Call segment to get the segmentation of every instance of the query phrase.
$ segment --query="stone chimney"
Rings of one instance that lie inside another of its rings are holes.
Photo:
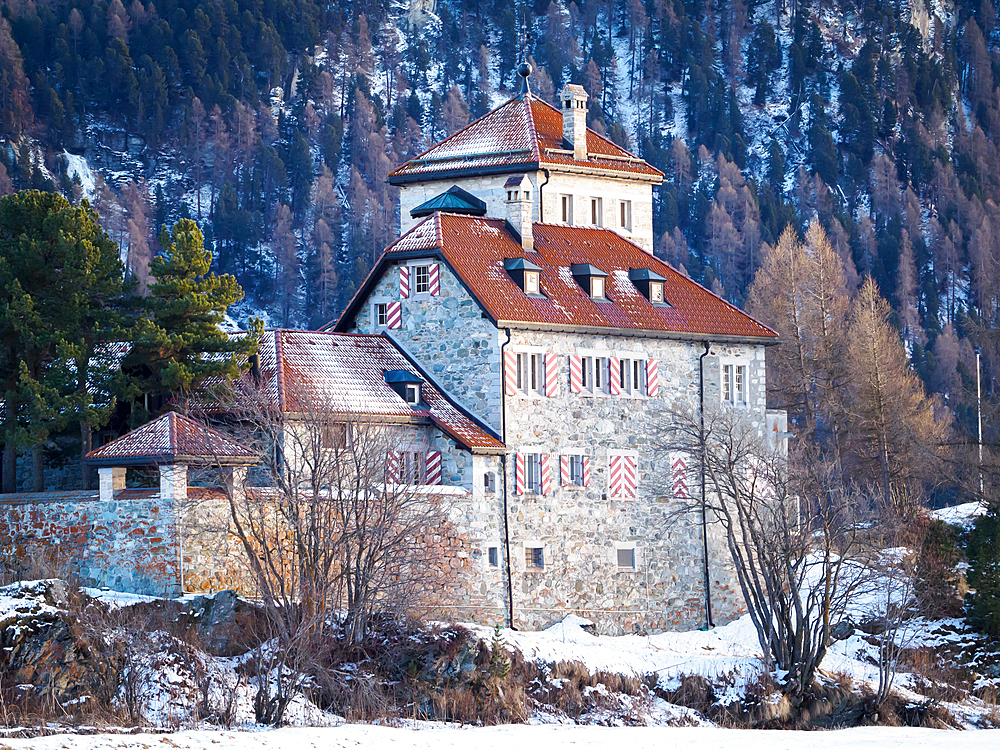
[[[560,99],[563,122],[563,138],[574,152],[574,160],[587,160],[587,127],[586,129],[588,95],[582,86],[574,84],[567,84],[560,94]]]
[[[520,237],[522,249],[529,251],[533,250],[532,220],[533,192],[533,185],[526,174],[510,176],[503,187],[506,192],[507,218],[508,223],[515,233]]]
[[[183,464],[169,464],[159,466],[160,490],[160,496],[161,500],[186,501],[188,485],[188,467]]]

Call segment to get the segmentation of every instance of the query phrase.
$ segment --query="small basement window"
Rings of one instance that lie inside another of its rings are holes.
[[[544,569],[544,549],[541,547],[525,547],[525,564],[528,569],[532,569],[539,570]]]
[[[497,546],[492,546],[488,548],[488,562],[490,567],[499,567],[499,550]]]
[[[635,550],[634,546],[629,548],[617,548],[617,567],[621,570],[635,570]]]

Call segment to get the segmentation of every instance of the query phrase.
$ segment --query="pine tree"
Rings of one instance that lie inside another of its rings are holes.
[[[123,366],[134,378],[130,394],[136,402],[140,396],[146,396],[145,402],[133,408],[132,424],[140,423],[152,412],[158,411],[166,400],[172,397],[183,401],[190,397],[211,398],[237,377],[256,347],[260,324],[254,320],[247,336],[229,336],[221,330],[228,307],[243,298],[243,291],[232,275],[209,273],[213,254],[204,248],[202,233],[191,219],[180,219],[170,231],[164,229],[160,238],[162,251],[150,264],[151,276],[156,280],[149,285],[148,318],[141,323],[133,347]]]

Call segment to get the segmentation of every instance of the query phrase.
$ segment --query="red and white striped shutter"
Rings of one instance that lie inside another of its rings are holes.
[[[553,397],[557,395],[558,382],[557,379],[557,357],[555,353],[548,352],[544,355],[545,385],[545,395],[548,397]]]
[[[515,476],[515,495],[523,495],[525,492],[525,456],[521,453],[516,453],[515,456],[514,472]]]
[[[609,494],[613,497],[617,497],[621,495],[622,483],[622,456],[618,455],[611,455],[609,458]]]
[[[389,329],[401,329],[401,302],[391,302],[387,304],[387,323]]]
[[[440,292],[439,264],[435,263],[429,265],[429,292],[431,296],[439,296]]]
[[[582,392],[582,360],[580,355],[570,355],[569,359],[570,371],[570,389],[572,393],[578,393]]]
[[[425,459],[425,483],[429,485],[442,485],[442,455],[440,451],[427,451]]]
[[[400,266],[399,271],[400,298],[409,298],[410,294],[410,268],[407,266]]]
[[[541,494],[548,495],[551,491],[551,482],[550,459],[549,454],[541,454]]]
[[[609,385],[609,390],[612,395],[619,395],[621,391],[621,380],[620,361],[616,356],[609,358],[609,375],[608,379]]]
[[[504,385],[506,395],[511,396],[516,395],[517,391],[517,356],[515,352],[507,350],[504,353]]]
[[[647,396],[655,398],[658,394],[658,365],[655,359],[649,358],[646,363]]]
[[[386,478],[388,483],[399,484],[400,457],[401,458],[399,451],[389,451],[387,457]]]
[[[589,457],[584,456],[582,460],[583,464],[583,486],[590,486],[590,461]]]
[[[624,497],[631,498],[636,498],[637,478],[637,460],[635,456],[622,456],[622,493]]]
[[[689,499],[688,481],[687,458],[685,454],[681,452],[672,452],[669,454],[672,485],[672,494],[675,499]]]
[[[562,455],[559,457],[560,463],[560,485],[565,486],[570,484],[570,473],[569,456]]]

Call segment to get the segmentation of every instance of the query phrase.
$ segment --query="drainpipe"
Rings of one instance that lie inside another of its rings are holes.
[[[707,536],[708,532],[707,523],[706,482],[705,407],[704,368],[704,359],[710,352],[710,341],[705,341],[705,350],[699,357],[699,387],[701,472],[701,518],[703,537],[703,569],[705,596],[706,629],[710,629],[714,626],[712,614],[712,607],[710,585],[709,554]]]
[[[540,184],[538,188],[539,210],[539,222],[544,224],[544,211],[543,190],[550,180],[550,170],[546,169],[542,169],[545,175],[545,182]]]
[[[508,464],[506,452],[501,454],[503,511],[503,528],[505,552],[505,566],[508,610],[507,615],[507,627],[513,629],[514,623],[513,591],[512,584],[511,553],[508,517]],[[511,340],[510,328],[505,328],[506,340],[501,346],[501,381],[500,385],[501,401],[501,439],[506,447],[507,442],[506,435],[506,392],[505,349]]]

